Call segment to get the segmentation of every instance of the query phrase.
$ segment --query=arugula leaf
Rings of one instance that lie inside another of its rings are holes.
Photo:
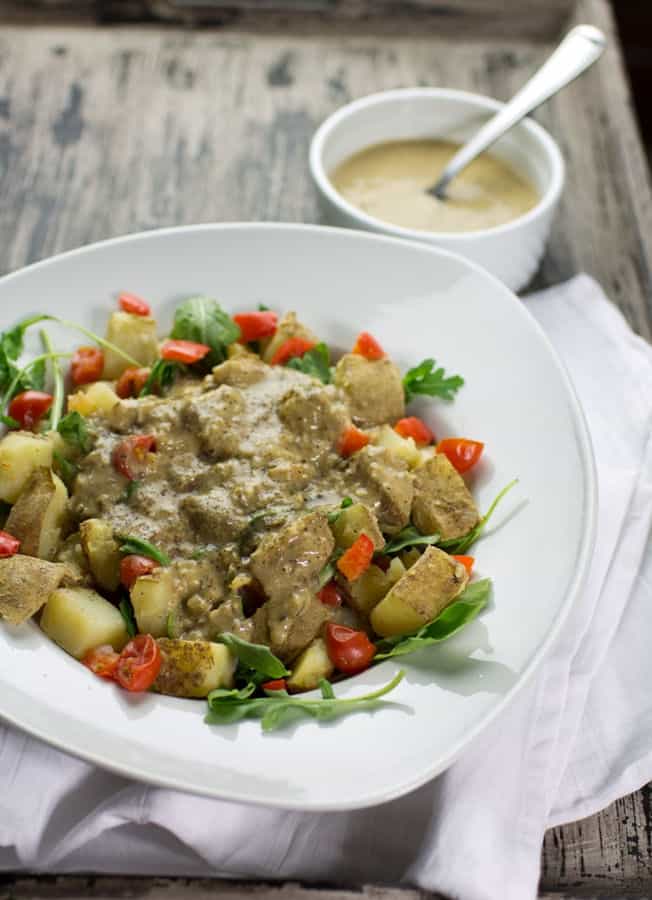
[[[313,348],[307,351],[300,357],[293,357],[286,363],[287,367],[304,373],[326,384],[331,383],[330,354],[326,343],[320,342]]]
[[[258,311],[270,311],[270,307],[269,307],[262,303],[258,303],[257,307]]]
[[[0,414],[0,422],[10,429],[20,429],[20,423],[12,417],[8,415]]]
[[[63,410],[65,393],[64,378],[58,359],[50,359],[50,367],[53,385],[53,401],[49,413],[49,426],[50,430],[57,430]],[[40,336],[44,351],[45,353],[54,353],[54,348],[48,333],[45,329],[40,329]]]
[[[487,604],[491,590],[491,579],[483,579],[470,584],[457,599],[440,613],[435,619],[412,634],[395,636],[381,640],[378,644],[378,650],[373,661],[379,661],[392,657],[408,654],[427,646],[440,642],[450,637],[475,618]]]
[[[362,696],[351,698],[336,698],[328,682],[321,682],[322,696],[319,698],[304,698],[289,695],[284,691],[276,691],[271,695],[264,697],[251,697],[250,685],[238,691],[221,689],[211,692],[208,697],[209,711],[205,720],[208,724],[230,724],[249,717],[261,719],[262,730],[266,733],[288,725],[302,717],[311,717],[322,721],[331,720],[353,712],[378,709],[382,704],[381,698],[393,690],[403,678],[404,672],[400,671],[388,684],[377,690]]]
[[[92,441],[89,432],[85,418],[78,411],[72,411],[60,419],[56,429],[63,438],[65,442],[78,450],[83,454],[88,453],[91,448]]]
[[[140,555],[145,556],[157,562],[161,565],[166,566],[170,565],[171,561],[169,557],[166,553],[147,541],[131,535],[117,534],[115,538],[122,543],[118,550],[124,555]]]
[[[440,538],[439,534],[423,535],[412,525],[408,525],[392,538],[378,553],[380,555],[388,555],[397,553],[407,547],[425,545],[437,544]]]
[[[188,340],[208,345],[212,350],[200,362],[201,371],[208,371],[226,359],[228,346],[239,339],[241,334],[239,327],[215,300],[202,296],[189,298],[176,308],[171,338]]]
[[[514,479],[500,491],[493,501],[485,514],[476,525],[465,535],[460,538],[450,539],[440,542],[438,546],[452,554],[464,554],[481,535],[496,508],[505,495],[517,484],[518,479]]]
[[[130,638],[134,638],[137,633],[137,628],[133,606],[129,597],[130,596],[123,596],[118,606],[119,611],[125,623],[127,632]]]
[[[44,358],[37,358],[28,366],[21,370],[15,384],[12,396],[21,392],[29,390],[43,390],[45,385],[46,369],[46,363]]]
[[[20,321],[10,329],[0,334],[0,390],[5,390],[18,369],[16,362],[23,351],[25,331],[32,325],[51,317],[47,315],[34,315]]]
[[[78,466],[73,462],[65,458],[58,450],[53,450],[53,459],[56,465],[55,466],[57,473],[61,478],[66,486],[70,487],[79,470]]]
[[[454,395],[464,384],[464,380],[460,375],[447,376],[442,367],[436,368],[436,363],[434,359],[425,359],[418,365],[410,370],[404,375],[403,382],[406,403],[410,402],[416,395],[436,396],[448,401],[452,400]]]
[[[280,678],[291,674],[284,665],[271,651],[267,646],[251,643],[230,633],[226,632],[217,637],[215,641],[226,645],[237,657],[239,662],[256,673],[270,679]]]
[[[149,375],[139,394],[139,398],[152,394],[155,390],[162,394],[172,386],[178,374],[186,368],[183,365],[174,361],[159,359],[153,365]]]

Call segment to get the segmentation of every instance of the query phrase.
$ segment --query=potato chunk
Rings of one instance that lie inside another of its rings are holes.
[[[155,637],[161,637],[167,634],[167,628],[168,616],[176,607],[179,602],[175,582],[172,571],[168,568],[159,568],[149,575],[138,578],[131,589],[130,595],[139,631],[151,634]]]
[[[100,519],[92,518],[81,523],[79,527],[81,543],[92,574],[98,585],[106,591],[115,591],[120,586],[120,567],[121,557],[118,544],[113,535],[113,528],[109,523]]]
[[[23,490],[33,472],[39,468],[51,468],[54,444],[48,437],[33,434],[29,432],[17,431],[8,433],[0,442],[0,499],[13,504]]]
[[[48,562],[32,557],[19,554],[0,560],[0,616],[15,625],[21,624],[32,616],[47,602],[48,598],[60,585],[67,575],[68,570],[65,565]]]
[[[381,549],[385,545],[385,540],[379,527],[378,522],[373,512],[363,504],[355,503],[340,511],[336,520],[331,525],[337,548],[348,549],[357,539],[363,533],[373,541],[375,550]]]
[[[54,558],[59,545],[66,512],[68,496],[67,490],[61,479],[48,469],[41,468],[34,471],[11,511],[6,524],[6,530],[21,541],[21,550],[23,554],[50,560]]]
[[[374,438],[374,443],[388,450],[392,455],[396,456],[406,462],[410,468],[414,468],[421,464],[422,460],[421,453],[412,437],[405,438],[400,435],[389,425],[381,425]]]
[[[155,319],[147,316],[139,316],[116,310],[109,318],[106,335],[106,339],[131,356],[143,367],[150,366],[158,356],[158,344]],[[105,350],[103,378],[110,380],[118,378],[126,368],[132,365],[121,356],[110,350]]]
[[[86,588],[77,587],[73,588],[55,590],[50,596],[41,617],[41,628],[52,640],[77,659],[83,658],[88,651],[98,646],[109,644],[117,651],[121,650],[129,640],[124,621],[118,609],[96,592]]]
[[[287,680],[287,687],[289,692],[298,692],[311,690],[317,688],[321,679],[328,679],[334,671],[334,667],[328,655],[326,644],[322,638],[316,638],[299,656],[294,665],[291,676]]]
[[[364,616],[369,616],[373,608],[381,601],[391,588],[405,573],[405,568],[399,558],[395,557],[392,561],[387,571],[383,571],[380,567],[373,564],[357,579],[349,585],[351,604],[356,610]]]
[[[172,696],[194,698],[204,698],[213,690],[219,687],[232,687],[236,660],[226,645],[204,641],[189,641],[163,638],[159,638],[158,643],[161,651],[162,661],[161,669],[152,689],[159,693]]]
[[[279,322],[277,329],[273,337],[267,343],[263,342],[263,348],[262,358],[264,362],[269,363],[276,352],[288,339],[298,337],[315,343],[319,340],[315,334],[298,320],[295,312],[287,312]]]
[[[404,391],[400,369],[387,357],[377,360],[368,360],[361,355],[350,353],[344,355],[337,364],[334,379],[336,386],[344,392],[351,415],[356,424],[366,427],[392,423],[404,416],[405,409]]]
[[[68,396],[68,412],[76,411],[84,417],[95,414],[108,415],[119,402],[119,398],[113,389],[112,385],[103,381],[97,381]]]
[[[466,534],[479,522],[479,514],[472,497],[463,479],[444,454],[437,454],[416,470],[414,477],[414,498],[412,508],[412,518],[417,528],[424,534],[439,533],[441,540],[456,539]]]
[[[468,574],[464,566],[440,549],[430,546],[419,559],[391,589],[380,603],[373,609],[370,618],[373,629],[382,637],[412,632],[432,620],[461,593],[468,581]]]

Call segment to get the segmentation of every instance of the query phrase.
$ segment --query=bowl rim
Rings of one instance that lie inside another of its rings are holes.
[[[325,119],[314,134],[309,147],[309,166],[311,175],[318,189],[331,203],[368,230],[379,231],[387,235],[425,242],[444,240],[452,246],[468,244],[483,238],[509,234],[529,224],[553,210],[560,198],[565,180],[565,164],[559,145],[541,125],[527,116],[514,128],[523,127],[537,142],[552,168],[548,185],[535,206],[523,214],[505,223],[489,228],[461,232],[429,231],[406,228],[369,215],[345,199],[335,188],[323,165],[324,144],[336,128],[348,119],[353,119],[363,109],[399,99],[412,100],[422,98],[454,100],[475,108],[481,107],[486,110],[497,111],[506,104],[491,97],[457,89],[412,87],[388,90],[367,95],[341,107]]]

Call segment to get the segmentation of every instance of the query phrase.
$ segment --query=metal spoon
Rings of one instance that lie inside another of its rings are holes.
[[[453,178],[473,160],[522,119],[582,73],[600,57],[606,45],[605,35],[597,28],[589,25],[579,25],[571,30],[544,64],[514,97],[473,136],[453,157],[443,171],[439,179],[427,192],[441,199],[445,199],[447,188]]]

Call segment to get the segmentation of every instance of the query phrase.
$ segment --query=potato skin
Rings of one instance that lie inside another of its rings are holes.
[[[405,573],[405,568],[399,558],[395,557],[392,561],[388,570],[384,571],[379,567],[373,564],[354,582],[349,585],[351,604],[362,616],[369,616],[374,607],[381,601],[391,588]]]
[[[159,638],[157,642],[161,651],[162,663],[160,672],[152,687],[155,692],[172,696],[191,698],[204,698],[213,690],[219,687],[232,687],[236,661],[231,652],[225,645],[206,641],[191,641],[163,638]]]
[[[6,530],[21,541],[21,550],[24,554],[50,560],[56,555],[66,514],[68,495],[67,490],[61,479],[48,469],[40,468],[35,470],[12,508],[6,523]]]
[[[130,593],[132,603],[140,632],[151,634],[155,637],[163,637],[167,632],[167,625],[169,613],[178,605],[179,599],[172,572],[169,568],[158,568],[151,575],[142,576],[135,581]]]
[[[35,614],[47,601],[51,593],[57,589],[67,576],[69,570],[65,565],[46,561],[20,554],[0,560],[0,616],[7,620],[10,624],[17,625],[21,624]]]
[[[370,621],[376,633],[384,637],[412,632],[431,621],[462,592],[468,581],[468,574],[464,566],[440,549],[430,546],[416,563],[410,568],[371,612]]]
[[[22,431],[17,431],[8,433],[0,442],[0,499],[12,504],[17,500],[35,470],[39,468],[50,468],[52,463],[54,443],[50,438]]]
[[[50,595],[41,617],[40,625],[42,629],[52,640],[77,659],[82,659],[88,651],[100,645],[109,644],[117,651],[121,650],[128,641],[128,636],[123,618],[118,610],[96,592],[88,588],[76,587],[56,590]]]

